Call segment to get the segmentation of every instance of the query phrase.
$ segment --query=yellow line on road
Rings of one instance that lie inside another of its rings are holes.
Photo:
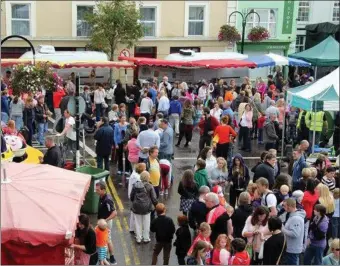
[[[125,242],[122,226],[118,216],[115,219],[116,225],[118,229],[120,237],[122,244],[123,250],[125,261],[125,265],[131,265],[131,261],[129,255],[127,253],[128,249],[126,241]]]
[[[133,242],[131,246],[132,252],[132,253],[135,263],[135,265],[140,265],[140,262],[136,248],[134,243]],[[126,217],[123,218],[123,223],[125,227],[125,229],[126,227],[128,231],[129,229],[129,228]]]
[[[121,211],[125,210],[124,209],[124,207],[120,198],[112,181],[112,179],[109,175],[108,181],[109,185],[112,190],[112,193],[115,200],[118,206],[118,209]]]

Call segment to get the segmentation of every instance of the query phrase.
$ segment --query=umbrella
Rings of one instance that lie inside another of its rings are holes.
[[[265,55],[250,56],[246,59],[244,60],[248,61],[253,62],[258,66],[256,67],[266,67],[271,66],[269,67],[278,66],[285,66],[289,65],[292,66],[309,67],[311,64],[302,60],[298,59],[285,57],[277,54],[270,53]]]
[[[1,244],[14,241],[22,243],[27,243],[33,246],[41,245],[56,246],[61,243],[65,243],[65,239],[69,239],[76,227],[77,219],[83,201],[90,184],[91,176],[66,170],[48,165],[42,164],[7,163],[2,165],[2,170],[5,168],[6,173],[1,173]]]

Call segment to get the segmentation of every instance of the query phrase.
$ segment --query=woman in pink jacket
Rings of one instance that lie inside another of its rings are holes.
[[[240,115],[240,120],[239,124],[240,128],[239,135],[239,146],[241,143],[241,141],[243,141],[243,145],[241,149],[242,150],[249,152],[251,152],[251,145],[250,136],[250,132],[252,128],[252,124],[253,112],[252,108],[250,104],[246,104],[244,112],[241,114]]]
[[[261,96],[261,101],[263,101],[264,97],[265,92],[266,94],[267,88],[267,87],[265,83],[260,76],[257,80],[256,87],[257,92],[259,92]]]
[[[139,158],[139,149],[136,143],[137,141],[138,132],[133,132],[130,139],[127,144],[128,155],[128,159],[131,164],[132,172],[135,168],[135,166],[138,162]]]

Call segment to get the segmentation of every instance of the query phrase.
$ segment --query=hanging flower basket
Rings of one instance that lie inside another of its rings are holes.
[[[62,88],[63,79],[55,73],[48,63],[42,63],[40,62],[35,65],[17,65],[13,67],[13,73],[12,86],[14,95],[20,95],[20,93],[25,93],[32,92],[34,95],[39,89],[43,89],[53,91],[57,90]]]
[[[250,31],[247,37],[248,37],[249,40],[253,42],[259,42],[268,39],[270,36],[269,32],[266,28],[259,26],[255,27],[253,27]]]
[[[234,43],[241,40],[241,36],[235,26],[228,25],[224,25],[220,27],[220,30],[218,36],[218,40],[221,41],[225,41],[230,43]]]

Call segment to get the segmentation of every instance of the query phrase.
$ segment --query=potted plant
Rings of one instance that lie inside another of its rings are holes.
[[[218,40],[220,41],[224,41],[232,43],[234,43],[242,39],[238,31],[235,26],[228,25],[224,25],[220,27],[220,30],[218,36]]]
[[[259,26],[255,27],[253,27],[248,34],[248,39],[253,42],[259,42],[268,39],[270,35],[268,30],[266,28]]]
[[[63,80],[59,77],[57,73],[54,72],[49,63],[40,62],[34,65],[24,65],[20,64],[13,67],[13,73],[12,86],[14,95],[20,95],[20,93],[26,93],[31,92],[35,95],[39,89],[43,89],[53,91],[62,88],[62,84]]]

